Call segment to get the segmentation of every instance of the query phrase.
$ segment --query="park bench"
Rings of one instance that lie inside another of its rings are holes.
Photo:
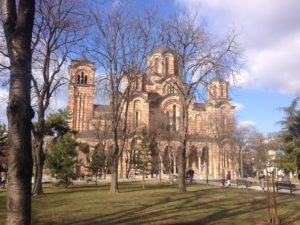
[[[250,182],[244,179],[236,179],[237,188],[239,188],[239,186],[245,186],[246,188],[247,190],[250,185]]]
[[[275,183],[276,187],[278,193],[278,190],[282,189],[289,190],[291,195],[295,190],[296,192],[296,185],[291,183],[292,182],[280,182],[278,181]]]

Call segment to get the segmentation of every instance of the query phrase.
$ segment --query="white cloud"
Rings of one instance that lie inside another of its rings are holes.
[[[244,104],[236,102],[232,102],[233,106],[235,106],[235,110],[237,111],[241,110],[245,107]]]
[[[244,121],[238,121],[237,127],[238,129],[242,129],[253,128],[255,126],[255,122],[250,120],[246,120]]]
[[[230,28],[235,27],[239,30],[241,34],[239,38],[241,45],[245,50],[245,66],[242,75],[244,76],[238,84],[247,88],[266,88],[276,92],[300,94],[299,64],[300,66],[300,27],[299,23],[300,19],[300,1],[296,0],[283,1],[281,0],[245,0],[241,1],[231,0],[176,0],[181,5],[185,5],[191,8],[199,7],[200,14],[208,21],[208,28],[219,34],[224,34]]]

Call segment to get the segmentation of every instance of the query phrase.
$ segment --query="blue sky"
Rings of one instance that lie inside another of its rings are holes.
[[[207,30],[214,34],[217,37],[221,37],[233,27],[240,33],[239,42],[244,51],[243,66],[238,81],[232,86],[230,91],[232,100],[236,106],[236,115],[240,125],[254,125],[259,130],[265,133],[277,131],[281,128],[275,123],[283,118],[284,114],[278,110],[279,107],[286,106],[296,97],[300,95],[300,81],[299,77],[300,59],[300,0],[290,0],[286,1],[278,0],[244,0],[240,1],[234,0],[136,0],[131,2],[133,11],[139,11],[142,7],[149,6],[155,6],[158,13],[165,17],[171,14],[175,8],[189,8],[198,11],[207,26]],[[63,107],[67,105],[66,87],[53,102],[52,109]],[[1,121],[6,121],[5,116],[6,105],[1,101],[7,97],[7,91],[0,87],[0,100],[1,104],[0,109]],[[113,4],[117,4],[123,0],[115,0]]]
[[[221,37],[233,28],[239,32],[239,42],[244,51],[243,59],[244,64],[237,82],[231,86],[231,96],[232,100],[236,106],[236,116],[240,125],[253,125],[260,131],[266,133],[272,132],[280,130],[280,126],[276,123],[282,119],[284,115],[278,108],[288,106],[293,99],[300,94],[300,81],[298,74],[300,70],[300,23],[300,1],[296,0],[283,1],[281,0],[244,0],[240,1],[232,0],[136,0],[135,5],[136,9],[152,5],[156,6],[160,14],[166,17],[171,14],[174,9],[179,8],[186,8],[198,11],[205,23],[208,31],[212,33],[217,37]]]
[[[206,22],[208,30],[220,37],[233,27],[240,32],[239,42],[244,51],[244,64],[239,78],[237,83],[231,87],[231,96],[234,103],[237,107],[236,112],[237,119],[241,125],[253,125],[259,130],[265,133],[281,130],[276,122],[282,119],[284,114],[277,109],[283,106],[288,106],[293,99],[300,94],[300,81],[299,77],[300,67],[300,1],[294,0],[285,1],[277,0],[245,0],[241,1],[231,0],[177,0],[170,2],[178,7],[186,7],[198,10]]]

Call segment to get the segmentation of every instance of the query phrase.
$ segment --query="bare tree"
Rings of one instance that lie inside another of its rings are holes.
[[[31,222],[31,187],[32,165],[31,142],[31,120],[34,114],[31,105],[30,89],[31,75],[31,43],[34,18],[35,4],[35,0],[22,0],[18,1],[10,0],[2,0],[2,8],[3,26],[5,34],[7,48],[10,61],[10,84],[9,101],[7,109],[8,123],[9,148],[8,163],[8,178],[7,209],[7,225],[25,224],[29,225]]]
[[[236,69],[237,61],[239,54],[236,42],[236,34],[233,32],[228,35],[224,41],[217,42],[213,42],[213,39],[199,22],[199,17],[196,13],[188,11],[182,11],[174,15],[173,18],[163,24],[164,37],[164,42],[173,49],[177,59],[178,71],[178,76],[173,76],[171,82],[175,89],[179,95],[181,106],[180,131],[180,143],[178,163],[178,192],[186,192],[185,174],[186,164],[186,150],[188,138],[189,126],[189,109],[194,101],[194,97],[200,85],[204,85],[216,75],[215,71],[221,71],[221,74],[228,74]]]
[[[223,104],[221,107],[215,108],[213,113],[209,116],[208,121],[212,138],[212,139],[216,144],[218,147],[218,153],[217,151],[218,159],[218,166],[217,164],[219,176],[222,172],[224,173],[225,168],[229,167],[233,168],[236,160],[234,160],[231,156],[237,155],[236,154],[236,148],[233,148],[230,146],[234,137],[234,132],[233,121],[231,121],[228,117],[229,113],[227,111],[226,113],[226,108]],[[231,161],[230,164],[232,165],[229,165],[229,161]]]
[[[268,151],[271,150],[275,150],[278,145],[277,139],[275,138],[275,134],[266,134],[266,135],[256,130],[254,130],[250,137],[250,148],[254,151],[255,161],[254,165],[256,169],[261,170],[266,169],[268,165],[270,162]]]
[[[238,157],[240,166],[240,176],[243,177],[245,176],[244,169],[245,165],[250,163],[249,161],[249,157],[251,161],[251,157],[250,138],[254,131],[254,127],[250,126],[237,126],[235,127],[234,136],[234,145],[232,149],[236,148],[239,153],[239,156],[241,157]]]
[[[36,103],[37,119],[37,123],[33,127],[32,132],[35,139],[34,157],[35,167],[34,175],[35,175],[33,191],[33,195],[38,195],[43,194],[42,181],[43,170],[46,154],[43,149],[44,139],[46,133],[45,124],[45,116],[50,104],[51,100],[59,88],[66,83],[63,68],[67,60],[69,55],[83,37],[83,33],[82,18],[78,10],[79,5],[70,0],[39,0],[37,4],[35,24],[34,28],[32,45],[34,72],[32,76],[32,82],[34,95]]]
[[[138,15],[133,15],[128,12],[126,5],[114,5],[107,13],[97,9],[91,13],[95,28],[93,34],[92,40],[90,48],[86,50],[104,72],[106,78],[105,82],[110,98],[110,102],[112,121],[111,127],[112,131],[113,147],[111,154],[112,163],[111,170],[111,182],[110,193],[118,193],[118,163],[126,142],[127,136],[127,127],[128,123],[127,118],[128,108],[135,86],[135,81],[145,67],[145,60],[152,47],[153,42],[152,37],[154,26],[152,12],[146,12],[142,17]]]

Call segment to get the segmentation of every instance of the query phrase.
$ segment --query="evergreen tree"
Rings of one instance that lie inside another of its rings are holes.
[[[280,147],[284,152],[284,154],[278,156],[276,161],[279,168],[287,172],[293,172],[300,169],[300,111],[298,107],[298,103],[300,99],[300,97],[293,100],[290,106],[281,108],[281,110],[287,115],[283,120],[279,122],[283,127],[281,132],[279,136],[280,142]]]
[[[53,176],[54,176],[60,180],[65,186],[65,187],[69,186],[71,182],[71,177],[72,179],[75,175],[74,171],[77,164],[78,163],[76,158],[77,154],[76,150],[75,149],[77,144],[73,138],[71,133],[66,133],[66,134],[58,139],[50,148],[50,149],[46,162],[47,167],[49,168]]]
[[[143,179],[143,188],[145,188],[145,175],[150,173],[151,172],[152,164],[152,151],[151,146],[152,148],[151,140],[148,134],[147,128],[143,128],[141,135],[141,139],[140,143],[137,143],[134,149],[134,151],[132,157],[132,162],[134,169],[138,170],[142,175]]]
[[[89,169],[92,174],[96,176],[96,186],[97,184],[97,178],[100,174],[100,180],[102,175],[105,171],[107,166],[107,153],[102,149],[96,149],[93,155],[92,156],[92,160],[90,164]]]
[[[63,135],[69,131],[67,122],[68,118],[67,119],[68,114],[67,109],[58,109],[58,111],[54,113],[49,114],[49,115],[46,120],[45,125],[46,129],[46,133],[49,135],[53,135],[54,133],[58,136],[62,136]]]

